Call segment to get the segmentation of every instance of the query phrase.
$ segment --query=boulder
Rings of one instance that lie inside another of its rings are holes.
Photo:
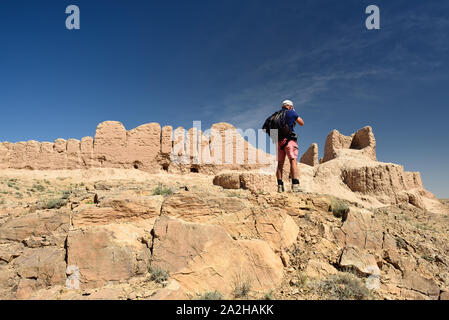
[[[230,172],[228,173],[221,173],[215,176],[213,180],[213,184],[216,185],[223,187],[225,189],[240,189],[240,173],[236,172]]]
[[[339,266],[343,268],[347,268],[355,271],[364,276],[375,275],[379,275],[380,271],[377,265],[376,260],[374,256],[356,247],[345,247],[340,258]]]
[[[277,189],[277,183],[276,176],[272,173],[243,172],[240,176],[240,180],[241,188],[247,190],[251,191],[252,193],[271,192],[275,192]]]

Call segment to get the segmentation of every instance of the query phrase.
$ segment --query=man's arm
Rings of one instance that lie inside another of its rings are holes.
[[[298,116],[297,120],[296,118],[296,123],[297,123],[301,126],[305,125],[304,124],[304,122],[302,118]]]

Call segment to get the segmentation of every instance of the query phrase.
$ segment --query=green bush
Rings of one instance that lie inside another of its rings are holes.
[[[40,192],[41,192],[45,191],[45,187],[40,184],[34,184],[32,187],[32,189],[36,190]]]
[[[201,295],[198,299],[201,300],[222,300],[223,298],[223,296],[219,291],[215,290],[216,291],[207,292]]]
[[[169,188],[162,185],[160,185],[154,189],[153,194],[154,195],[161,195],[165,196],[173,194],[173,191]]]
[[[263,300],[273,300],[273,292],[272,290],[270,291],[264,295]]]
[[[247,298],[251,290],[251,283],[248,279],[241,276],[237,276],[234,280],[233,287],[233,294],[234,298]]]
[[[156,282],[157,283],[162,283],[168,280],[169,276],[169,271],[167,270],[165,270],[159,267],[152,267],[150,268],[151,280]]]
[[[342,218],[345,221],[349,212],[349,207],[346,201],[333,198],[331,201],[330,209],[334,215],[334,216],[338,218]]]
[[[44,203],[43,208],[46,209],[58,209],[66,205],[68,201],[65,199],[61,198],[57,198],[55,199],[51,199]]]
[[[350,273],[339,273],[341,274],[333,275],[329,276],[324,279],[320,280],[313,285],[313,289],[324,299],[331,300],[366,300],[373,299],[373,296],[371,292],[365,285],[362,280],[361,280],[354,275]]]

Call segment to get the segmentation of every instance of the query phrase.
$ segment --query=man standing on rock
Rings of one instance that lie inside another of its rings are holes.
[[[282,178],[283,178],[283,168],[286,155],[290,162],[290,169],[292,181],[292,192],[301,192],[298,177],[298,164],[297,166],[298,150],[297,135],[294,130],[296,123],[303,127],[304,121],[293,108],[293,103],[289,100],[285,100],[282,104],[281,114],[285,117],[285,122],[288,127],[287,133],[283,135],[280,131],[277,147],[277,156],[278,164],[276,173],[278,185],[278,192],[284,192],[285,190]]]

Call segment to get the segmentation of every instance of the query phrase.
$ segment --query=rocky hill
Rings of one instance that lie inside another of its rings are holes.
[[[304,193],[275,193],[276,183],[272,170],[275,159],[246,143],[231,124],[213,125],[218,134],[179,129],[150,124],[128,131],[118,122],[106,122],[99,125],[94,138],[59,140],[53,142],[0,143],[0,299],[370,299],[449,299],[449,204],[437,199],[423,187],[419,173],[406,172],[401,165],[377,162],[375,149],[376,143],[371,127],[365,127],[348,137],[335,130],[328,135],[323,158],[318,160],[318,147],[315,143],[302,155],[300,167],[300,178]],[[216,161],[225,159],[230,152],[230,161]]]

